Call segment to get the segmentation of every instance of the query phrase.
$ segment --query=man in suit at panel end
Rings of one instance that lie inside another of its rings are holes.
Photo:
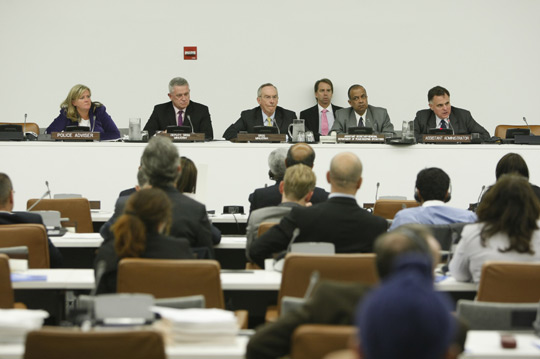
[[[148,131],[149,136],[153,136],[156,131],[166,131],[168,126],[187,126],[191,127],[194,133],[205,133],[205,140],[213,140],[213,130],[209,110],[207,106],[194,102],[190,100],[190,90],[188,81],[180,77],[175,77],[169,83],[169,91],[168,95],[171,101],[162,104],[156,105],[144,129]]]
[[[355,84],[350,87],[348,91],[349,103],[351,107],[342,109],[336,112],[336,118],[331,130],[340,133],[346,133],[350,127],[368,127],[372,128],[374,133],[393,132],[394,128],[390,120],[387,110],[381,107],[376,107],[368,104],[368,97],[365,89],[362,85]]]
[[[430,128],[452,129],[454,134],[464,134],[479,133],[481,139],[486,140],[490,138],[488,131],[476,122],[469,111],[451,106],[450,101],[450,95],[448,90],[440,86],[436,86],[428,91],[428,97],[429,109],[426,109],[418,111],[414,120],[414,132],[417,141],[422,142],[422,134],[427,134]]]
[[[226,140],[230,140],[236,138],[238,133],[242,131],[249,133],[254,133],[254,126],[269,126],[278,127],[278,133],[287,134],[289,125],[292,123],[292,120],[297,118],[295,112],[283,108],[278,106],[278,90],[272,83],[265,83],[258,88],[257,95],[257,101],[259,106],[249,110],[242,111],[239,119],[233,124],[227,128],[223,135]]]
[[[343,108],[335,105],[334,106],[331,102],[333,94],[333,85],[330,79],[323,78],[317,81],[316,82],[314,87],[315,97],[317,101],[316,105],[305,110],[300,113],[300,118],[305,120],[306,131],[313,131],[316,141],[319,141],[320,135],[327,136],[335,121],[336,111]]]

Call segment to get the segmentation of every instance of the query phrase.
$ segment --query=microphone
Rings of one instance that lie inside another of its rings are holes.
[[[45,198],[48,194],[50,199],[51,194],[47,180],[45,183],[47,187],[47,191],[42,195],[40,199],[34,203],[31,207],[27,209],[27,211],[31,211],[37,204],[41,202],[41,200]]]
[[[187,118],[191,126],[191,133],[194,133],[194,128],[192,122],[190,118],[190,115],[187,115]]]
[[[448,125],[449,123],[451,130],[452,128],[452,135],[455,135],[455,132],[450,120],[450,118],[448,118]]]
[[[23,134],[26,134],[26,129],[27,117],[27,113],[25,113],[24,116],[24,121],[23,130]]]
[[[94,114],[93,118],[93,122],[91,132],[94,132],[96,119],[96,117]]]
[[[105,272],[106,268],[106,262],[105,260],[101,260],[97,263],[95,273],[95,286],[91,291],[89,296],[94,297],[96,294],[102,277]]]
[[[376,188],[375,203],[378,199],[378,191],[380,186],[380,182],[377,182],[376,187]]]
[[[523,117],[523,120],[527,126],[530,132],[530,135],[534,135],[532,130],[531,129],[531,128],[528,123],[525,117]]]
[[[290,252],[291,248],[292,245],[300,234],[300,230],[299,228],[295,228],[292,234],[292,237],[290,242],[289,243],[287,250],[287,252]]]
[[[477,202],[478,204],[481,200],[482,194],[483,194],[486,187],[485,185],[482,185],[481,191],[478,197]]]
[[[316,271],[313,271],[310,277],[310,281],[307,288],[305,293],[304,298],[307,299],[310,297],[313,290],[318,282],[320,278],[320,274],[319,271],[315,270]]]

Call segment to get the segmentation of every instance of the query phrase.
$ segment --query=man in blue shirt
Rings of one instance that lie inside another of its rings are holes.
[[[431,224],[441,224],[464,223],[475,222],[477,218],[475,213],[467,210],[451,207],[446,204],[451,198],[451,189],[449,176],[440,168],[426,168],[418,173],[416,181],[415,198],[421,205],[420,207],[409,208],[399,211],[396,215],[389,230],[393,230],[401,225],[408,223]]]

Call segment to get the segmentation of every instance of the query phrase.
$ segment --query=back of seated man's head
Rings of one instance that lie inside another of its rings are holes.
[[[150,185],[163,188],[174,184],[180,173],[179,169],[180,163],[180,158],[178,150],[170,138],[163,136],[153,136],[150,140],[143,153],[141,160],[141,166],[144,176],[146,176]]]
[[[311,146],[305,143],[297,143],[289,148],[285,161],[286,167],[290,167],[296,164],[303,164],[313,169],[315,157],[315,152]]]
[[[284,182],[284,193],[288,200],[299,201],[306,197],[311,192],[314,190],[316,182],[316,177],[311,168],[303,164],[300,164],[290,167],[286,170],[283,182]]]
[[[407,254],[399,257],[396,262],[394,273],[377,288],[367,295],[358,308],[355,318],[355,323],[359,329],[359,355],[364,359],[396,358],[403,359],[427,359],[442,358],[448,354],[456,332],[456,323],[451,314],[451,303],[444,293],[436,292],[430,277],[431,267],[428,257],[416,254]]]
[[[328,180],[331,184],[333,189],[342,190],[342,192],[347,192],[358,189],[360,186],[362,178],[362,174],[363,168],[360,160],[353,152],[342,152],[333,157],[330,165],[330,169],[327,175]]]
[[[527,165],[524,159],[519,154],[515,153],[508,153],[501,158],[497,164],[496,169],[496,179],[498,180],[501,176],[505,174],[509,174],[513,173],[518,174],[528,179],[529,179],[529,170]]]
[[[4,173],[0,173],[0,209],[9,211],[12,210],[8,208],[9,205],[12,197],[11,196],[13,188],[12,183],[8,175]]]
[[[431,200],[448,201],[449,199],[450,178],[442,169],[433,167],[421,170],[417,175],[416,184],[415,198],[418,202],[422,202]]]
[[[287,148],[277,148],[271,152],[268,158],[269,174],[270,179],[277,181],[282,181],[286,171],[285,160],[287,153]]]
[[[440,254],[440,245],[427,227],[419,224],[407,224],[401,226],[394,230],[383,234],[378,237],[374,244],[374,251],[376,255],[376,266],[380,278],[385,279],[392,273],[396,261],[400,256],[413,253],[424,255],[431,259],[433,270],[439,262]]]

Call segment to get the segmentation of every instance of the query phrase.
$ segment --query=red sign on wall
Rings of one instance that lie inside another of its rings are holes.
[[[184,60],[197,60],[197,47],[195,46],[191,46],[187,47],[184,47]]]

